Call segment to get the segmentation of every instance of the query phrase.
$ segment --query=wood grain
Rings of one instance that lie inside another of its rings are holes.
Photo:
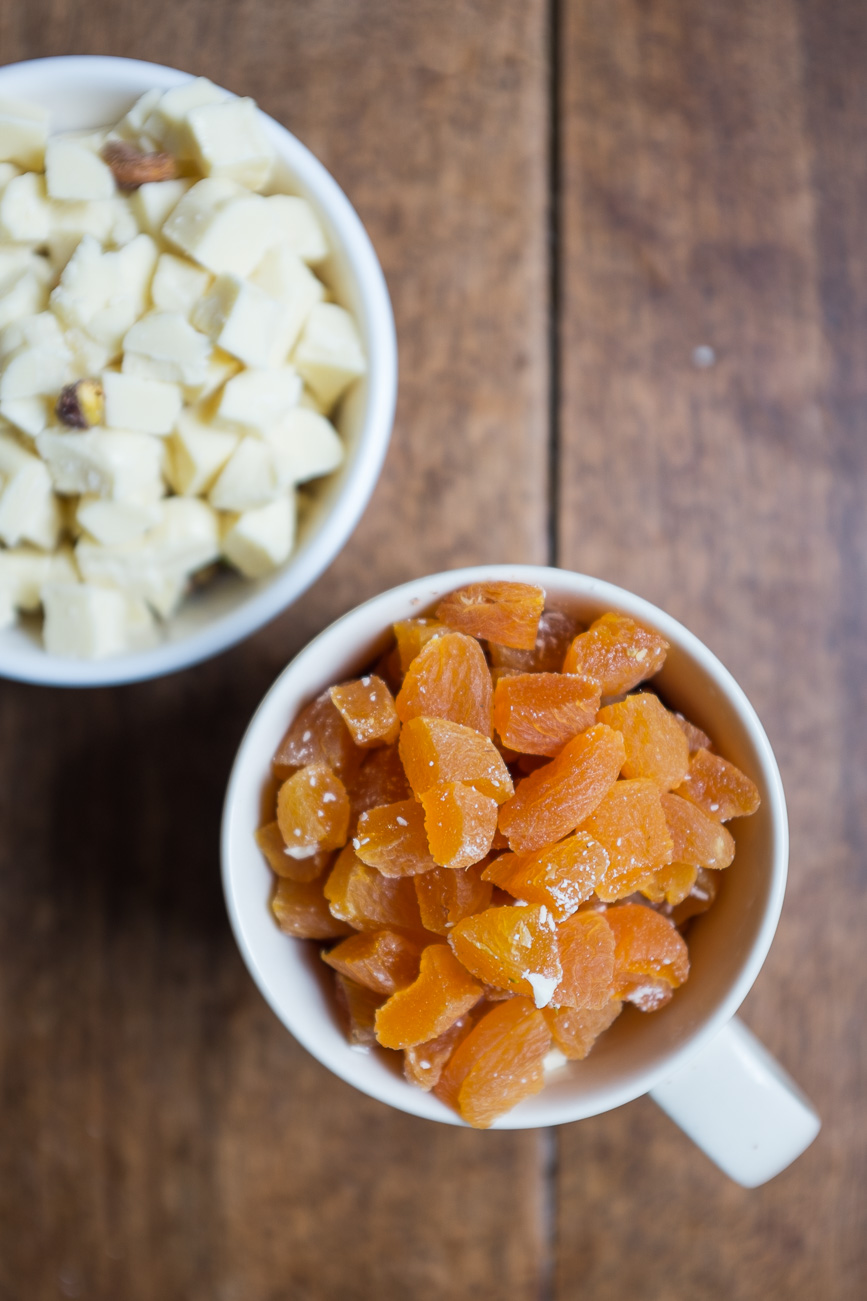
[[[314,632],[367,595],[414,575],[482,559],[544,560],[547,522],[546,135],[545,7],[541,1],[420,4],[200,0],[183,4],[35,2],[0,6],[0,50],[3,61],[76,51],[129,55],[182,66],[256,98],[319,154],[354,201],[378,248],[393,296],[401,347],[401,397],[392,448],[374,502],[341,558],[297,606],[240,649],[173,679],[109,692],[59,693],[0,683],[0,1297],[7,1301],[58,1297],[277,1301],[283,1298],[532,1298],[545,1271],[542,1146],[537,1134],[474,1134],[410,1119],[358,1095],[315,1063],[276,1022],[247,977],[229,934],[220,893],[217,842],[220,805],[231,758],[252,710],[277,671]]]
[[[726,1182],[647,1101],[560,1133],[558,1296],[734,1298],[861,1296],[867,1271],[862,1206],[867,1134],[860,1108],[866,1077],[856,1029],[854,982],[863,976],[865,755],[864,449],[865,181],[851,162],[867,111],[861,73],[867,30],[863,6],[772,0],[765,4],[584,0],[562,7],[562,465],[561,562],[636,589],[683,620],[721,656],[750,695],[771,736],[788,792],[792,838],[790,886],[775,946],[742,1014],[815,1100],[825,1124],[817,1143],[797,1164],[763,1189],[748,1193]]]

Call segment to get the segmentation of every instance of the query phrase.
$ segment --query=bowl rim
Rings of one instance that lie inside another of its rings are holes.
[[[549,565],[477,565],[420,577],[380,593],[344,614],[303,647],[283,669],[256,709],[238,747],[227,786],[221,823],[221,871],[225,901],[232,931],[248,971],[279,1020],[313,1057],[350,1085],[381,1102],[425,1119],[460,1125],[466,1122],[446,1108],[433,1113],[428,1094],[407,1084],[397,1098],[384,1098],[378,1090],[353,1077],[349,1052],[338,1056],[320,1051],[312,1036],[301,1034],[290,1023],[278,991],[264,971],[247,936],[237,899],[232,846],[235,813],[244,781],[245,760],[259,722],[276,705],[285,681],[328,640],[349,634],[355,619],[404,598],[408,602],[435,587],[446,592],[469,583],[497,579],[542,584],[564,577],[574,585],[574,594],[613,609],[620,609],[679,644],[718,685],[746,729],[755,748],[766,788],[773,835],[773,854],[764,911],[754,941],[729,989],[689,1036],[642,1071],[608,1089],[603,1105],[582,1105],[582,1099],[551,1099],[545,1113],[529,1119],[510,1111],[496,1121],[492,1129],[530,1129],[572,1122],[600,1114],[642,1096],[696,1058],[734,1015],[755,982],[772,943],[782,909],[788,869],[789,835],[785,796],[780,772],[770,742],[755,710],[742,688],[714,653],[683,624],[637,594],[591,576]],[[267,758],[261,776],[266,776]]]
[[[393,311],[383,271],[362,221],[336,180],[314,154],[284,126],[260,109],[266,128],[283,161],[312,194],[339,233],[341,246],[359,288],[360,310],[368,343],[368,388],[358,443],[358,461],[298,561],[253,592],[235,609],[219,615],[191,634],[139,651],[95,661],[67,659],[35,647],[7,658],[0,646],[0,677],[40,685],[71,687],[94,687],[142,681],[179,671],[225,651],[265,625],[295,601],[314,583],[342,550],[362,516],[378,480],[391,437],[396,403],[398,375],[397,340]],[[26,85],[29,75],[47,76],[74,73],[84,80],[109,82],[115,88],[144,77],[163,90],[193,79],[196,75],[169,66],[115,56],[69,55],[22,61],[0,67],[0,92],[27,98]]]

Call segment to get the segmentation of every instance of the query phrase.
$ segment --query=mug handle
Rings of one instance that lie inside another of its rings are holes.
[[[811,1104],[792,1079],[741,1021],[734,1017],[704,1049],[685,1066],[650,1091],[651,1098],[731,1179],[745,1187],[756,1187],[774,1177],[798,1157],[816,1138],[822,1123]]]

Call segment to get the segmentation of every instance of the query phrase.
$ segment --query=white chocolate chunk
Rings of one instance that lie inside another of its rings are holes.
[[[80,141],[66,137],[53,137],[48,140],[45,150],[45,172],[47,193],[50,198],[69,201],[109,200],[115,193],[114,178],[110,168],[103,162],[99,155]]]
[[[21,170],[15,164],[8,162],[0,162],[0,193],[8,185],[9,181],[21,174]]]
[[[16,276],[29,269],[31,261],[35,255],[30,247],[26,245],[4,244],[0,241],[0,293],[5,292],[5,286],[13,281]]]
[[[103,252],[95,239],[88,235],[83,238],[62,273],[59,285],[51,294],[50,306],[65,326],[80,328],[115,355],[120,349],[123,337],[135,321],[144,311],[148,300],[150,283],[158,255],[157,245],[149,236],[142,234],[117,251]]]
[[[84,496],[79,501],[76,512],[76,521],[95,541],[108,546],[130,542],[142,536],[159,522],[160,512],[158,504],[142,505],[106,500],[93,496]]]
[[[221,102],[227,98],[226,93],[205,78],[196,78],[164,93],[146,117],[143,126],[144,132],[159,142],[167,152],[179,159],[187,160],[195,157],[195,145],[190,131],[188,119],[191,112],[202,105]]]
[[[8,400],[4,402],[0,401],[0,415],[24,434],[32,438],[43,431],[47,426],[52,405],[51,401],[42,397],[31,397]]]
[[[153,312],[144,316],[131,327],[123,339],[124,355],[134,354],[157,363],[157,375],[161,380],[189,385],[201,384],[205,380],[211,345],[207,337],[194,328],[180,312]]]
[[[128,647],[129,600],[124,593],[84,583],[51,583],[44,585],[41,596],[45,613],[43,636],[45,647],[49,653],[69,657],[91,659],[101,658],[121,652]]]
[[[163,181],[143,183],[130,197],[130,205],[142,229],[154,236],[159,234],[165,222],[194,183],[190,178],[177,178]]]
[[[89,494],[112,500],[146,505],[159,500],[166,494],[162,473],[165,450],[162,440],[145,434],[92,430],[85,433],[56,433],[49,429],[36,437],[36,448],[48,467],[56,492],[67,495]]]
[[[266,200],[226,179],[215,177],[201,180],[182,198],[164,224],[162,231],[163,236],[199,263],[217,274],[247,275],[257,266],[265,252],[275,241],[275,222]]]
[[[102,244],[112,242],[113,234],[118,218],[119,206],[123,201],[118,197],[108,199],[89,201],[65,201],[53,199],[49,200],[49,216],[50,228],[47,241],[50,262],[58,276],[71,259],[83,237],[89,235]],[[137,228],[130,237],[138,233]]]
[[[279,337],[274,339],[273,355],[281,360],[285,360],[298,338],[312,310],[324,297],[324,286],[309,269],[301,259],[285,246],[281,245],[268,251],[259,265],[249,278],[250,283],[259,287],[283,304],[284,312]]]
[[[25,169],[42,170],[46,142],[48,137],[49,121],[49,111],[40,106],[2,96],[0,100],[0,160],[12,162]]]
[[[159,257],[151,287],[151,293],[154,306],[161,311],[175,311],[189,317],[196,303],[205,295],[213,278],[210,272],[185,258],[167,252]]]
[[[247,369],[225,383],[217,410],[217,416],[224,421],[258,431],[265,431],[277,425],[297,405],[302,389],[302,382],[292,367],[281,367],[267,370]]]
[[[60,515],[47,468],[38,457],[25,450],[10,435],[0,434],[0,539],[7,547],[13,547],[22,542],[28,542],[50,551],[57,545],[61,524]]]
[[[24,610],[35,610],[39,607],[41,590],[48,582],[76,582],[78,577],[71,550],[66,546],[51,554],[26,547],[11,549],[0,549],[0,588],[10,593],[15,607]]]
[[[349,312],[336,304],[320,303],[312,309],[292,358],[293,363],[313,392],[330,408],[340,397],[352,381],[365,373],[367,368],[364,353],[355,323]]]
[[[107,427],[122,430],[163,435],[171,432],[182,408],[182,398],[178,385],[156,380],[145,379],[132,375],[106,371],[102,377],[105,400],[105,423]]]
[[[309,409],[296,408],[283,420],[278,428],[267,432],[266,439],[272,450],[279,483],[283,486],[303,483],[334,471],[342,462],[344,455],[343,444],[333,425],[327,418]]]
[[[16,353],[27,347],[45,347],[62,352],[67,347],[63,333],[56,319],[51,312],[43,311],[22,317],[0,329],[0,365],[5,364],[6,360]]]
[[[266,505],[230,517],[223,538],[223,553],[230,563],[246,577],[253,579],[264,577],[288,558],[294,545],[295,527],[295,494],[281,497]]]
[[[41,267],[43,259],[33,258],[30,264],[31,268],[12,275],[0,288],[0,328],[4,328],[12,322],[40,313],[48,303],[48,291]]]
[[[0,401],[47,395],[57,395],[69,379],[71,356],[65,346],[61,349],[40,346],[21,349],[5,362],[0,380]]]
[[[238,434],[216,429],[200,420],[193,411],[184,411],[178,419],[177,426],[168,443],[167,477],[173,490],[182,496],[198,496],[206,493],[238,445]]]
[[[323,228],[311,204],[304,198],[288,195],[271,195],[266,200],[274,219],[278,242],[305,262],[314,265],[322,261],[328,254],[329,249]]]
[[[73,379],[90,378],[104,370],[111,358],[108,349],[94,340],[82,329],[73,327],[66,330],[63,335],[65,343],[71,354],[71,368]]]
[[[199,302],[192,315],[193,324],[209,336],[224,350],[253,368],[280,364],[286,358],[281,343],[285,328],[286,310],[282,304],[257,286],[252,285],[236,276],[219,275],[208,294]]]
[[[51,229],[51,215],[46,193],[45,178],[41,174],[26,172],[8,182],[0,196],[0,235],[10,240],[34,244],[46,241]]]
[[[203,384],[195,386],[185,386],[184,395],[187,401],[192,402],[201,401],[214,394],[229,379],[240,372],[242,368],[241,364],[238,360],[219,348],[215,346],[208,361],[205,380]]]
[[[273,168],[275,155],[256,104],[251,98],[241,98],[203,104],[190,110],[187,121],[198,163],[204,175],[226,177],[254,190],[259,189],[267,182]]]
[[[272,451],[261,439],[252,436],[243,438],[224,467],[209,493],[209,500],[216,509],[240,512],[265,504],[280,495],[281,487],[278,479]]]
[[[145,122],[160,101],[162,93],[157,87],[144,93],[133,105],[124,117],[118,122],[110,133],[110,137],[115,137],[135,143],[139,142],[140,138],[145,132]]]

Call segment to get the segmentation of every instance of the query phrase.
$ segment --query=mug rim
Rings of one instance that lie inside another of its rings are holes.
[[[399,1097],[383,1097],[381,1091],[354,1077],[349,1054],[338,1056],[321,1050],[314,1036],[298,1032],[273,981],[268,978],[245,931],[236,892],[232,841],[239,795],[246,786],[245,769],[259,727],[279,705],[287,683],[304,674],[305,665],[315,663],[321,648],[336,639],[350,640],[353,625],[402,600],[411,612],[416,605],[422,612],[439,595],[469,583],[498,579],[528,582],[543,586],[558,581],[572,587],[573,595],[622,611],[655,629],[686,652],[712,677],[736,712],[756,750],[766,791],[774,842],[767,895],[755,937],[728,989],[685,1040],[627,1079],[606,1089],[604,1105],[585,1106],[580,1098],[552,1100],[544,1113],[529,1121],[509,1111],[494,1123],[493,1129],[526,1129],[566,1123],[600,1114],[646,1094],[695,1059],[734,1016],[758,976],[776,932],[785,893],[789,842],[785,797],[779,769],[765,730],[745,692],[715,654],[680,622],[640,596],[606,581],[558,567],[530,565],[479,565],[421,577],[382,592],[342,615],[302,648],[279,675],[258,706],[240,742],[227,785],[221,828],[221,856],[223,889],[231,927],[244,962],[263,996],[286,1028],[322,1064],[357,1089],[403,1111],[433,1120],[462,1125],[464,1120],[443,1106],[444,1114],[431,1114],[429,1095],[407,1083]],[[259,756],[259,788],[266,779],[269,756]],[[378,625],[383,634],[392,620],[382,619]]]

